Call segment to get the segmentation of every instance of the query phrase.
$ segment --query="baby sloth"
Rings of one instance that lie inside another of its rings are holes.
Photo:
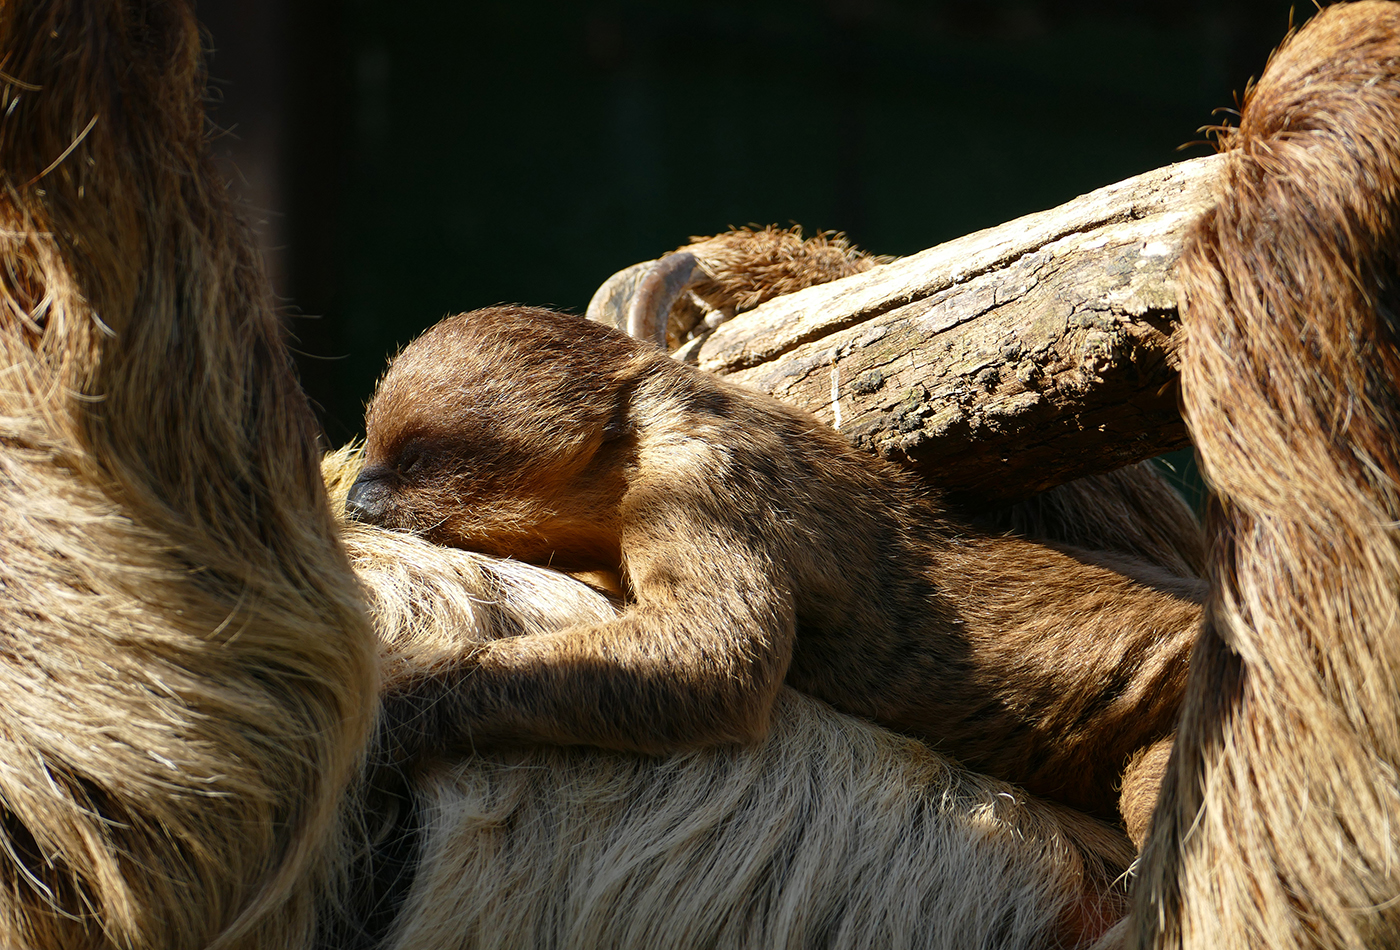
[[[1131,559],[980,533],[950,518],[908,473],[860,451],[812,415],[703,373],[603,325],[543,310],[503,306],[448,318],[418,338],[391,363],[367,411],[366,465],[348,497],[353,518],[419,533],[431,541],[576,572],[613,571],[622,579],[626,607],[616,619],[547,635],[499,639],[412,682],[394,699],[389,721],[403,724],[405,749],[435,735],[446,746],[538,741],[651,752],[756,739],[765,733],[774,696],[784,681],[839,708],[920,738],[976,769],[1019,783],[1032,792],[1108,818],[1116,813],[1120,787],[1147,813],[1177,709],[1199,610],[1200,584]]]

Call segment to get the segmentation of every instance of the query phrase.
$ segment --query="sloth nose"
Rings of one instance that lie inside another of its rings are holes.
[[[366,473],[362,473],[352,485],[347,494],[345,505],[346,515],[351,520],[369,524],[380,524],[384,518],[387,494],[382,482],[372,476],[366,478]]]

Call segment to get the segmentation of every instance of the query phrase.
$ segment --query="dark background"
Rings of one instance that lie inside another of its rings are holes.
[[[304,384],[318,405],[332,445],[361,432],[363,404],[388,355],[442,315],[508,300],[582,310],[596,286],[614,271],[730,225],[798,222],[809,230],[844,229],[861,247],[900,255],[1052,205],[1103,185],[1205,150],[1175,151],[1255,76],[1289,25],[1291,3],[1280,0],[1097,2],[1082,0],[754,0],[427,2],[423,0],[198,0],[211,45],[212,109],[231,178],[259,223],[278,292],[286,301]]]

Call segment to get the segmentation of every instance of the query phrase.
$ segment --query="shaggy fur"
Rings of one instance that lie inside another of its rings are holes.
[[[398,823],[353,779],[373,717],[377,662],[363,599],[383,629],[386,680],[509,635],[519,640],[609,615],[608,604],[562,576],[361,527],[346,533],[365,591],[351,573],[316,473],[311,418],[293,380],[249,234],[234,218],[203,144],[197,33],[188,5],[164,0],[0,2],[0,366],[0,764],[0,946],[23,948],[309,947],[345,945],[327,919],[371,913],[394,947],[569,946],[1051,947],[1090,938],[1119,905],[1109,882],[1127,857],[1125,842],[1103,826],[953,768],[920,746],[781,690],[763,744],[656,758],[560,748],[457,759],[418,774],[404,796],[411,819]],[[1213,946],[1381,946],[1395,944],[1395,801],[1396,434],[1395,250],[1395,14],[1387,4],[1331,12],[1290,46],[1251,101],[1232,191],[1194,261],[1187,395],[1209,473],[1225,499],[1215,566],[1224,584],[1195,667],[1188,722],[1145,868],[1133,940]],[[366,871],[401,904],[366,908],[336,895]],[[415,830],[406,864],[379,865],[385,828]],[[1303,133],[1283,140],[1252,114],[1292,116]]]
[[[1007,785],[963,771],[921,745],[844,715],[790,690],[781,690],[766,740],[748,747],[705,750],[660,759],[576,748],[502,752],[436,766],[414,778],[422,810],[421,865],[387,945],[398,948],[751,946],[917,948],[1078,946],[1098,935],[1125,907],[1119,876],[1133,852],[1119,833],[1074,812],[1040,802]],[[552,571],[430,544],[418,538],[351,523],[345,538],[378,626],[385,630],[389,672],[453,659],[501,637],[530,637],[615,613],[606,599]],[[325,461],[333,498],[342,497],[359,465],[354,452],[341,451]]]
[[[1194,655],[1180,734],[1142,864],[1128,943],[1132,947],[1277,948],[1394,947],[1400,937],[1400,574],[1400,218],[1400,5],[1368,1],[1328,8],[1280,48],[1244,104],[1239,127],[1223,136],[1229,152],[1217,207],[1200,224],[1179,266],[1184,292],[1183,403],[1205,473],[1219,500],[1210,516],[1212,590],[1201,640]]]
[[[342,860],[335,833],[337,813],[374,716],[375,646],[319,480],[312,416],[293,376],[256,250],[233,214],[206,147],[198,30],[187,4],[101,0],[9,1],[0,10],[0,367],[0,891],[0,945],[7,947],[286,947],[304,944],[314,928],[315,904]]]
[[[1126,859],[1125,843],[1108,828],[954,771],[916,746],[802,700],[788,701],[770,744],[732,759],[706,753],[668,759],[544,752],[510,759],[463,759],[398,790],[381,770],[357,780],[370,736],[380,664],[386,680],[497,635],[530,636],[607,615],[610,607],[581,585],[545,571],[436,549],[413,539],[360,529],[347,536],[367,589],[351,573],[317,470],[313,421],[294,379],[251,236],[235,216],[205,149],[197,29],[188,4],[161,0],[0,3],[0,349],[0,638],[0,946],[44,950],[351,947],[394,928],[406,948],[563,940],[608,926],[650,947],[749,914],[773,936],[801,916],[800,943],[872,945],[873,920],[898,922],[880,933],[922,945],[1036,947],[1093,935],[1122,904],[1111,880]],[[687,903],[584,883],[624,880],[630,854],[684,878]],[[496,915],[538,915],[524,936],[476,928],[466,905],[478,898]],[[705,903],[703,890],[759,852],[769,855],[752,884]],[[907,908],[945,904],[949,881],[985,888],[933,922]],[[769,768],[785,760],[822,787],[772,789]],[[814,863],[821,848],[857,859],[839,874]],[[381,656],[369,626],[366,598],[385,633]],[[526,868],[549,884],[517,893]],[[841,749],[876,751],[842,766]],[[763,900],[788,913],[764,922]],[[855,767],[859,781],[824,781]],[[690,862],[692,843],[713,863]]]
[[[785,229],[770,225],[760,229],[738,228],[710,237],[692,236],[690,244],[678,249],[696,255],[705,277],[690,289],[707,305],[729,317],[779,296],[865,271],[894,259],[870,254],[851,245],[844,235],[825,231],[805,239],[799,226]]]
[[[426,947],[711,947],[936,948],[1081,946],[1123,913],[1114,873],[1133,852],[1125,839],[1081,815],[1034,801],[1011,787],[960,769],[920,745],[836,713],[816,701],[786,689],[777,697],[769,740],[756,747],[675,756],[660,766],[654,760],[578,749],[539,750],[489,758],[429,775],[420,783],[427,813],[424,865],[390,946],[411,950]]]
[[[653,752],[756,739],[767,730],[772,699],[785,681],[842,709],[926,739],[968,765],[1102,817],[1115,814],[1122,771],[1137,752],[1171,732],[1198,613],[1199,586],[1138,561],[983,535],[953,521],[900,470],[860,451],[808,414],[716,379],[602,325],[542,310],[496,308],[447,319],[406,348],[387,371],[367,414],[366,468],[349,494],[351,508],[366,521],[417,531],[432,541],[568,569],[618,571],[629,593],[629,607],[618,620],[572,628],[535,642],[495,642],[460,666],[408,684],[398,704],[413,735],[457,736],[457,745],[541,741]]]
[[[669,294],[653,297],[658,309],[646,308],[639,337],[662,343],[669,351],[740,313],[778,296],[866,271],[893,258],[872,255],[851,245],[842,233],[822,232],[804,239],[800,225],[786,229],[771,225],[761,228],[737,228],[709,237],[693,236],[691,242],[649,266],[648,271],[683,259],[695,265],[683,287],[678,287],[674,298]],[[600,310],[596,317],[620,329],[638,331]],[[628,312],[630,307],[621,305],[620,312]]]

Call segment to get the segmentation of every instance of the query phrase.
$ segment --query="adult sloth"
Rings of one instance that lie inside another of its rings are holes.
[[[659,759],[554,750],[463,760],[405,778],[375,767],[372,749],[379,686],[485,637],[554,629],[610,609],[581,586],[545,572],[488,563],[368,530],[348,536],[383,638],[377,640],[319,477],[313,420],[295,380],[256,252],[208,158],[198,30],[189,4],[170,0],[13,0],[0,5],[0,304],[4,375],[0,398],[0,946],[75,948],[544,945],[1032,946],[1090,938],[1123,908],[1112,882],[1131,854],[1116,831],[957,769],[915,744],[786,693],[765,745]]]

